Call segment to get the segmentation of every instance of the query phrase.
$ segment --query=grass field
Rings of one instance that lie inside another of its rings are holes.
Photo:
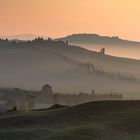
[[[140,140],[140,101],[102,101],[98,102],[94,102],[83,104],[76,106],[72,107],[68,107],[54,110],[35,111],[19,112],[13,112],[0,115],[0,140]]]

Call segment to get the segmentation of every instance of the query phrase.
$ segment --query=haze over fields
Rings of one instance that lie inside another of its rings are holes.
[[[39,89],[46,83],[51,84],[54,88],[54,92],[71,93],[75,92],[77,93],[81,91],[87,92],[91,92],[92,89],[94,89],[98,92],[104,93],[114,91],[114,92],[123,93],[125,97],[132,98],[136,98],[136,97],[140,98],[139,89],[140,91],[140,61],[131,59],[119,58],[106,55],[101,55],[100,53],[89,51],[85,49],[79,47],[73,46],[63,47],[59,46],[53,46],[49,47],[38,48],[30,47],[0,47],[0,77],[1,77],[0,81],[0,85],[4,87],[18,87],[28,89],[32,89],[34,90]]]

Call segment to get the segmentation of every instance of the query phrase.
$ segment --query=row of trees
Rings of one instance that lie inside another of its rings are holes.
[[[87,64],[88,70],[90,75],[96,75],[104,77],[109,79],[113,79],[123,81],[134,82],[138,82],[138,79],[132,74],[127,74],[129,75],[125,74],[127,75],[124,74],[119,73],[121,72],[116,73],[118,72],[115,73],[111,72],[107,72],[107,71],[95,68],[93,64]]]
[[[54,104],[68,105],[70,106],[79,104],[92,101],[101,100],[118,100],[123,99],[123,95],[122,94],[118,94],[115,92],[106,93],[102,94],[96,93],[95,90],[92,90],[92,93],[87,93],[81,92],[78,94],[71,94],[67,93],[65,94],[57,93],[53,93],[51,86],[47,85],[46,85],[39,91],[30,91],[24,90],[17,88],[2,88],[0,89],[0,93],[1,97],[0,98],[0,102],[3,103],[5,102],[5,105],[12,108],[15,107],[19,110],[29,110],[34,109],[35,105],[40,102],[40,103],[53,105]]]
[[[5,47],[5,46],[16,47],[40,47],[55,46],[69,46],[68,41],[57,40],[53,40],[50,38],[49,38],[46,40],[40,37],[39,37],[37,38],[36,38],[30,41],[31,40],[26,41],[16,40],[0,39],[0,46]]]
[[[118,94],[115,92],[105,93],[99,94],[101,93],[96,93],[95,90],[92,90],[92,94],[81,92],[78,94],[70,94],[66,93],[68,94],[55,93],[54,96],[54,102],[55,104],[68,105],[75,105],[84,103],[93,101],[104,100],[119,100],[123,99],[123,95],[122,94]]]

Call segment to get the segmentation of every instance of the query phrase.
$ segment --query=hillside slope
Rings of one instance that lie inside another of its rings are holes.
[[[15,140],[19,139],[28,140],[46,140],[44,139],[51,140],[86,140],[106,140],[110,139],[115,140],[140,140],[140,133],[139,135],[140,128],[140,101],[103,101],[101,102],[94,102],[83,104],[73,107],[68,107],[61,109],[46,111],[42,111],[20,112],[16,112],[0,115],[0,135],[1,139],[6,140]]]

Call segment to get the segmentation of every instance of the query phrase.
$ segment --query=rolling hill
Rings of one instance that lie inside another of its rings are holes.
[[[0,116],[0,135],[1,139],[6,140],[20,140],[18,139],[27,140],[66,140],[78,140],[76,139],[85,140],[106,140],[110,139],[115,140],[140,140],[140,133],[139,135],[140,127],[139,128],[140,122],[139,120],[140,116],[140,101],[102,101],[100,102],[94,102],[78,105],[78,106],[62,108],[62,109],[38,111],[20,112],[13,112],[1,115]]]
[[[67,40],[71,43],[87,44],[106,45],[119,45],[134,46],[140,46],[140,42],[126,40],[122,39],[117,36],[111,36],[113,37],[106,36],[102,36],[95,34],[71,34],[73,35],[69,35],[63,38],[59,38],[65,41]]]
[[[108,36],[102,36],[95,34],[72,34],[74,35],[70,35],[63,38],[60,38],[65,41],[69,41],[70,44],[77,45],[87,49],[96,51],[100,51],[101,48],[104,47],[106,48],[106,53],[110,55],[122,57],[132,58],[136,59],[140,59],[139,55],[140,51],[140,42],[133,41],[122,39],[117,36],[110,37]]]

